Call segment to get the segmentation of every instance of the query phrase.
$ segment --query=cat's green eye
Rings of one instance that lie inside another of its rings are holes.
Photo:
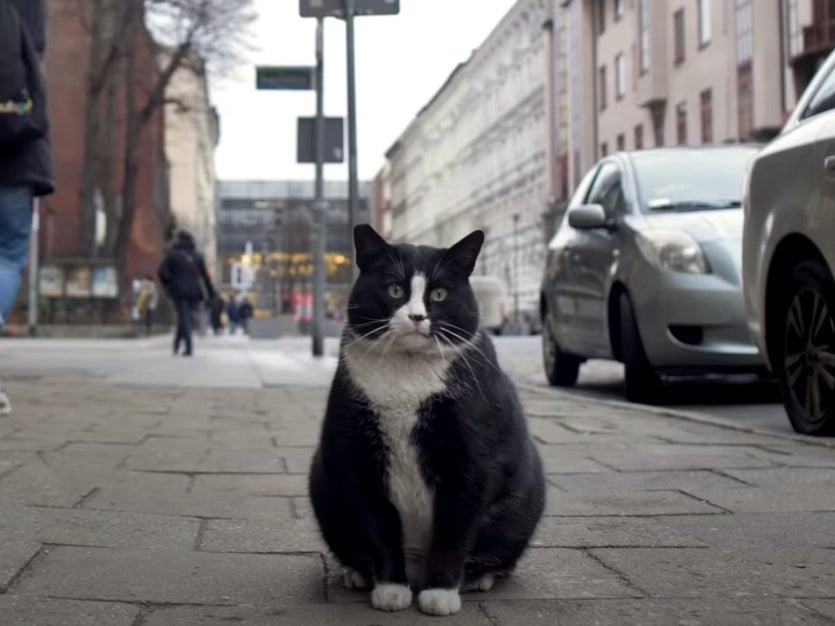
[[[442,288],[436,288],[431,291],[430,297],[432,301],[437,302],[442,302],[447,299],[448,293],[446,289]]]
[[[390,297],[394,299],[398,299],[402,298],[405,294],[405,290],[401,285],[397,284],[391,284],[388,288],[388,293]]]

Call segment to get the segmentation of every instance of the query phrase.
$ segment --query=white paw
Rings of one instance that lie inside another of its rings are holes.
[[[495,583],[495,577],[491,572],[478,579],[467,582],[463,587],[461,591],[478,591],[485,592],[491,590]]]
[[[419,595],[419,607],[422,612],[429,615],[442,616],[448,616],[459,612],[461,608],[461,599],[457,589],[436,589],[424,589]]]
[[[384,611],[398,611],[406,609],[410,607],[412,602],[412,591],[408,586],[399,584],[386,583],[376,585],[371,594],[371,599],[373,608]]]
[[[344,577],[343,579],[345,587],[350,590],[363,589],[367,589],[370,585],[364,576],[352,568],[346,568],[344,572]]]

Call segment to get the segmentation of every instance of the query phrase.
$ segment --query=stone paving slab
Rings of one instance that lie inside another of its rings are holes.
[[[785,626],[802,624],[812,626],[831,624],[829,620],[788,601],[761,599],[753,600],[737,599],[731,600],[723,599],[706,602],[701,600],[667,599],[661,600],[643,599],[637,600],[560,601],[512,602],[487,602],[483,605],[486,613],[500,626],[530,626],[534,625],[571,624],[575,626],[642,626],[648,624],[695,626]]]
[[[0,596],[0,623],[16,626],[98,626],[134,626],[142,608],[135,605],[95,601],[82,601],[44,598],[16,595]]]
[[[687,598],[800,597],[832,597],[835,592],[835,550],[778,549],[771,545],[767,551],[759,552],[736,550],[730,548],[710,549],[668,548],[592,549],[591,553],[626,577],[650,596]]]
[[[726,513],[726,511],[708,502],[681,491],[669,490],[648,491],[604,489],[582,493],[560,491],[555,488],[548,488],[546,499],[545,516],[644,516],[667,515],[713,515]]]
[[[111,549],[61,546],[52,549],[33,563],[13,587],[16,594],[50,596],[74,599],[128,602],[201,604],[267,604],[278,607],[325,601],[324,588],[322,584],[322,562],[319,555],[285,555],[280,559],[267,555],[220,554],[196,552],[182,554],[174,552],[127,549]]]

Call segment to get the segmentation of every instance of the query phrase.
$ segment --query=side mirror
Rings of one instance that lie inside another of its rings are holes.
[[[580,230],[591,230],[603,228],[607,228],[609,225],[605,212],[602,206],[598,204],[587,204],[577,206],[569,211],[568,216],[568,222],[571,227]]]

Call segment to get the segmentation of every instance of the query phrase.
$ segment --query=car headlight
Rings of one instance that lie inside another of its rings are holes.
[[[670,272],[698,274],[707,274],[711,272],[711,268],[698,242],[690,235],[680,230],[664,229],[652,229],[637,234],[637,243],[641,252],[648,262],[659,268]]]

